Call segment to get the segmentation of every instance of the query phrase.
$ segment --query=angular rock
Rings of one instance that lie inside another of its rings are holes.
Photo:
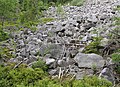
[[[79,67],[86,68],[92,68],[94,65],[96,68],[100,68],[104,66],[105,62],[105,61],[102,56],[95,54],[94,53],[90,54],[78,53],[74,58],[74,59],[78,65]]]
[[[99,75],[100,78],[104,78],[109,81],[113,83],[115,82],[115,78],[112,71],[110,71],[112,70],[108,68],[104,68]]]
[[[55,59],[53,59],[47,58],[46,60],[45,58],[46,64],[46,65],[50,65],[50,64],[55,62]]]

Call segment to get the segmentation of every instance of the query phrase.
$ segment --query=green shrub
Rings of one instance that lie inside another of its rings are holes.
[[[70,4],[74,6],[79,6],[83,5],[83,4],[85,0],[72,0]]]
[[[40,80],[37,82],[36,82],[34,86],[32,85],[28,86],[31,87],[109,87],[113,85],[109,82],[103,79],[99,79],[96,77],[86,77],[82,80],[75,80],[72,82],[71,82],[67,80],[68,81],[64,81],[64,83],[61,83],[57,81],[49,79],[50,78],[45,78],[44,80]],[[23,85],[19,86],[17,87],[27,87]]]
[[[114,53],[113,52],[112,57],[113,62],[118,63],[120,63],[120,53]]]
[[[93,53],[100,54],[99,49],[101,48],[100,43],[102,39],[101,37],[94,37],[93,39],[93,43],[92,41],[88,46],[87,45],[84,51],[82,52],[87,53]]]
[[[112,56],[112,61],[116,64],[115,69],[115,70],[119,75],[120,71],[120,65],[119,67],[120,61],[120,53],[113,53]]]
[[[32,65],[33,70],[34,69],[36,68],[40,68],[45,71],[48,69],[48,68],[44,61],[43,61],[40,59]]]
[[[14,57],[13,53],[12,55],[10,49],[6,47],[1,47],[0,45],[0,59],[5,58],[6,60],[11,58],[15,58]]]
[[[46,24],[44,23],[50,22],[54,20],[54,18],[42,18],[40,19],[40,23]]]
[[[51,2],[56,4],[57,5],[61,4],[65,4],[71,1],[72,0],[42,0],[44,3],[51,4]]]
[[[36,83],[35,87],[60,87],[64,87],[60,85],[62,84],[59,84],[57,81],[53,80],[49,79],[51,78],[45,78],[44,80],[40,80]]]
[[[62,9],[62,5],[58,5],[57,9],[57,13],[63,15],[64,15],[64,12],[65,14],[63,7]]]
[[[3,31],[0,26],[0,41],[3,41],[8,39],[9,38],[9,34],[8,33]]]
[[[103,79],[100,79],[95,76],[91,76],[93,77],[86,77],[81,80],[76,80],[73,82],[73,86],[71,87],[111,87],[112,85],[112,83]]]
[[[8,66],[2,67],[4,66],[0,66],[0,86],[3,87],[111,87],[112,83],[103,79],[99,79],[95,76],[89,77],[85,77],[81,80],[77,80],[68,78],[63,78],[62,80],[60,79],[51,79],[42,69],[38,68],[33,69],[31,68],[27,68],[26,65],[20,65],[18,68],[14,69],[12,68],[16,65],[14,64],[8,64]]]
[[[9,66],[5,67],[0,67],[0,78],[1,76],[0,81],[0,86],[3,87],[1,86],[6,87],[16,87],[18,85],[25,84],[23,85],[28,86],[32,84],[33,85],[34,85],[36,81],[41,80],[45,78],[47,74],[41,69],[36,68],[36,69],[29,68],[23,67],[21,68],[19,67],[15,69],[11,69],[11,67]]]

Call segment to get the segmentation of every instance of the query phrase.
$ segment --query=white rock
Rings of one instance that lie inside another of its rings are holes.
[[[46,58],[48,59],[45,60],[47,65],[49,65],[54,62],[55,62],[55,59]]]

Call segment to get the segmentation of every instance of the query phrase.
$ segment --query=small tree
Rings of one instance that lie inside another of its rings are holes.
[[[9,20],[10,22],[11,18],[13,18],[16,12],[16,11],[18,0],[0,0],[0,19],[1,23],[0,24],[2,27],[3,29],[4,23],[4,22]]]
[[[20,4],[20,8],[21,12],[19,17],[19,21],[20,20],[22,24],[26,22],[37,20],[37,16],[39,16],[41,11],[43,10],[45,6],[44,6],[42,1],[40,0],[23,0],[22,2],[22,0],[18,3]]]

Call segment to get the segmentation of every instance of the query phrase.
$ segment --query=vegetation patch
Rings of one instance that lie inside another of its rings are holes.
[[[118,53],[113,53],[111,57],[112,57],[112,61],[116,64],[115,66],[115,70],[119,75],[120,73],[120,52]]]
[[[18,68],[14,69],[13,70],[11,66],[8,66],[4,67],[0,66],[0,86],[7,87],[15,87],[20,84],[24,84],[25,86],[29,86],[30,84],[34,85],[37,80],[42,80],[46,75],[46,74],[42,69],[38,68],[34,69],[30,68],[22,67],[19,66]]]
[[[43,61],[40,59],[32,65],[33,70],[34,69],[36,68],[40,68],[45,71],[48,69],[48,68],[44,61]]]
[[[14,69],[13,68],[14,63],[13,65],[4,66],[0,66],[0,86],[5,87],[108,87],[112,86],[112,83],[108,81],[107,81],[104,79],[100,79],[95,76],[89,77],[85,77],[81,80],[77,80],[69,78],[65,78],[61,80],[62,79],[52,79],[48,76],[46,72],[39,68],[31,69],[33,68],[26,68],[26,66],[24,65],[20,65],[18,68]]]
[[[79,6],[83,5],[83,4],[85,0],[73,0],[69,3],[74,6]]]
[[[1,47],[0,45],[0,59],[6,59],[7,60],[11,58],[15,58],[14,57],[13,53],[12,55],[10,49],[6,47]]]
[[[9,34],[8,33],[3,31],[3,30],[0,29],[0,41],[3,41],[9,39]]]
[[[40,23],[46,24],[44,23],[50,22],[54,20],[54,18],[42,18],[40,19]]]
[[[93,53],[100,54],[100,53],[99,49],[103,48],[100,46],[100,43],[102,39],[101,37],[94,37],[93,39],[93,43],[92,41],[88,46],[87,45],[84,51],[82,52],[87,53]]]

